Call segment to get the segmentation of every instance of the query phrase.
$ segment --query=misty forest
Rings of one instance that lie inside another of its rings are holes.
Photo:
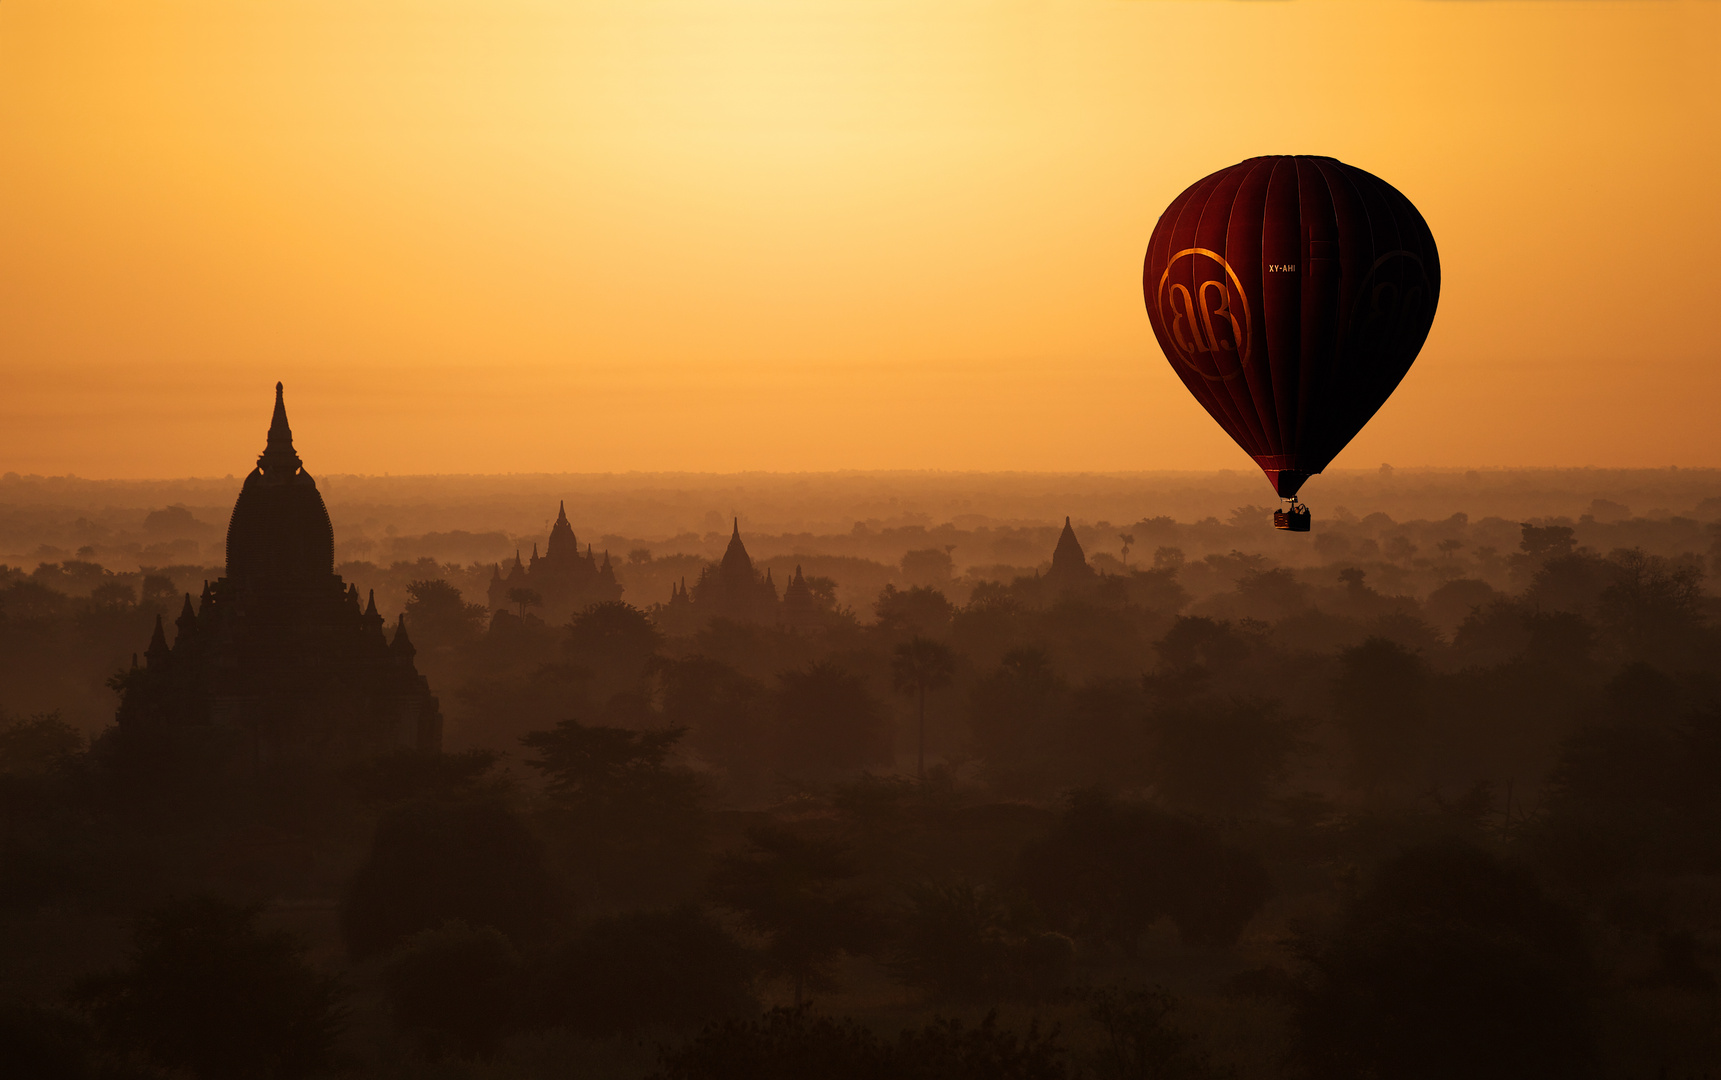
[[[0,686],[0,1073],[45,1078],[547,1077],[776,1078],[1698,1078],[1721,1072],[1721,479],[1707,471],[1337,472],[1310,485],[1314,532],[1275,533],[1255,476],[898,476],[308,478],[278,407],[267,450],[250,478],[157,484],[7,476],[1,481]]]

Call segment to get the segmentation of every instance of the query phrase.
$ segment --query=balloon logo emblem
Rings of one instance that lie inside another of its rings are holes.
[[[1179,361],[1210,382],[1234,379],[1249,364],[1252,341],[1252,315],[1248,298],[1235,272],[1220,254],[1205,248],[1188,248],[1175,253],[1160,278],[1157,301],[1160,321],[1168,329]]]
[[[1411,251],[1393,250],[1376,259],[1359,290],[1359,299],[1353,311],[1349,345],[1352,353],[1379,353],[1396,357],[1403,356],[1406,364],[1416,355],[1431,323],[1434,294],[1422,259]]]

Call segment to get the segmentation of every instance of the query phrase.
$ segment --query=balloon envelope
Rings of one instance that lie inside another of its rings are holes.
[[[1307,476],[1321,471],[1376,412],[1403,378],[1427,337],[1438,299],[1440,276],[1437,249],[1424,219],[1407,198],[1380,178],[1330,157],[1258,156],[1212,174],[1186,189],[1163,213],[1152,235],[1144,266],[1143,291],[1150,322],[1165,354],[1191,393],[1264,471],[1281,497],[1293,497]]]

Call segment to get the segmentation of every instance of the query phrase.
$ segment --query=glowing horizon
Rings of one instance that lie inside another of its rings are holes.
[[[74,2],[0,10],[0,472],[148,478],[241,473],[261,449],[276,380],[284,381],[299,451],[315,474],[887,469],[1104,471],[1247,469],[1251,464],[1184,392],[1153,342],[1138,292],[1141,255],[1158,213],[1186,184],[1258,152],[1325,152],[1384,177],[1417,203],[1440,242],[1445,284],[1433,335],[1403,387],[1333,467],[1721,466],[1708,408],[1721,394],[1721,360],[1701,321],[1720,284],[1721,211],[1708,193],[1721,153],[1721,3],[1631,0],[1533,3],[910,3],[899,0],[801,0],[226,4],[202,0],[152,6]]]

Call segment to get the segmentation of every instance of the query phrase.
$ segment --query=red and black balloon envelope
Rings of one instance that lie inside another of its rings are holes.
[[[1281,498],[1293,498],[1308,476],[1321,472],[1377,411],[1403,379],[1427,337],[1438,302],[1440,271],[1435,241],[1413,203],[1383,179],[1332,158],[1302,155],[1254,157],[1198,180],[1175,199],[1159,218],[1144,261],[1143,288],[1149,319],[1165,355],[1193,396],[1260,466]]]

